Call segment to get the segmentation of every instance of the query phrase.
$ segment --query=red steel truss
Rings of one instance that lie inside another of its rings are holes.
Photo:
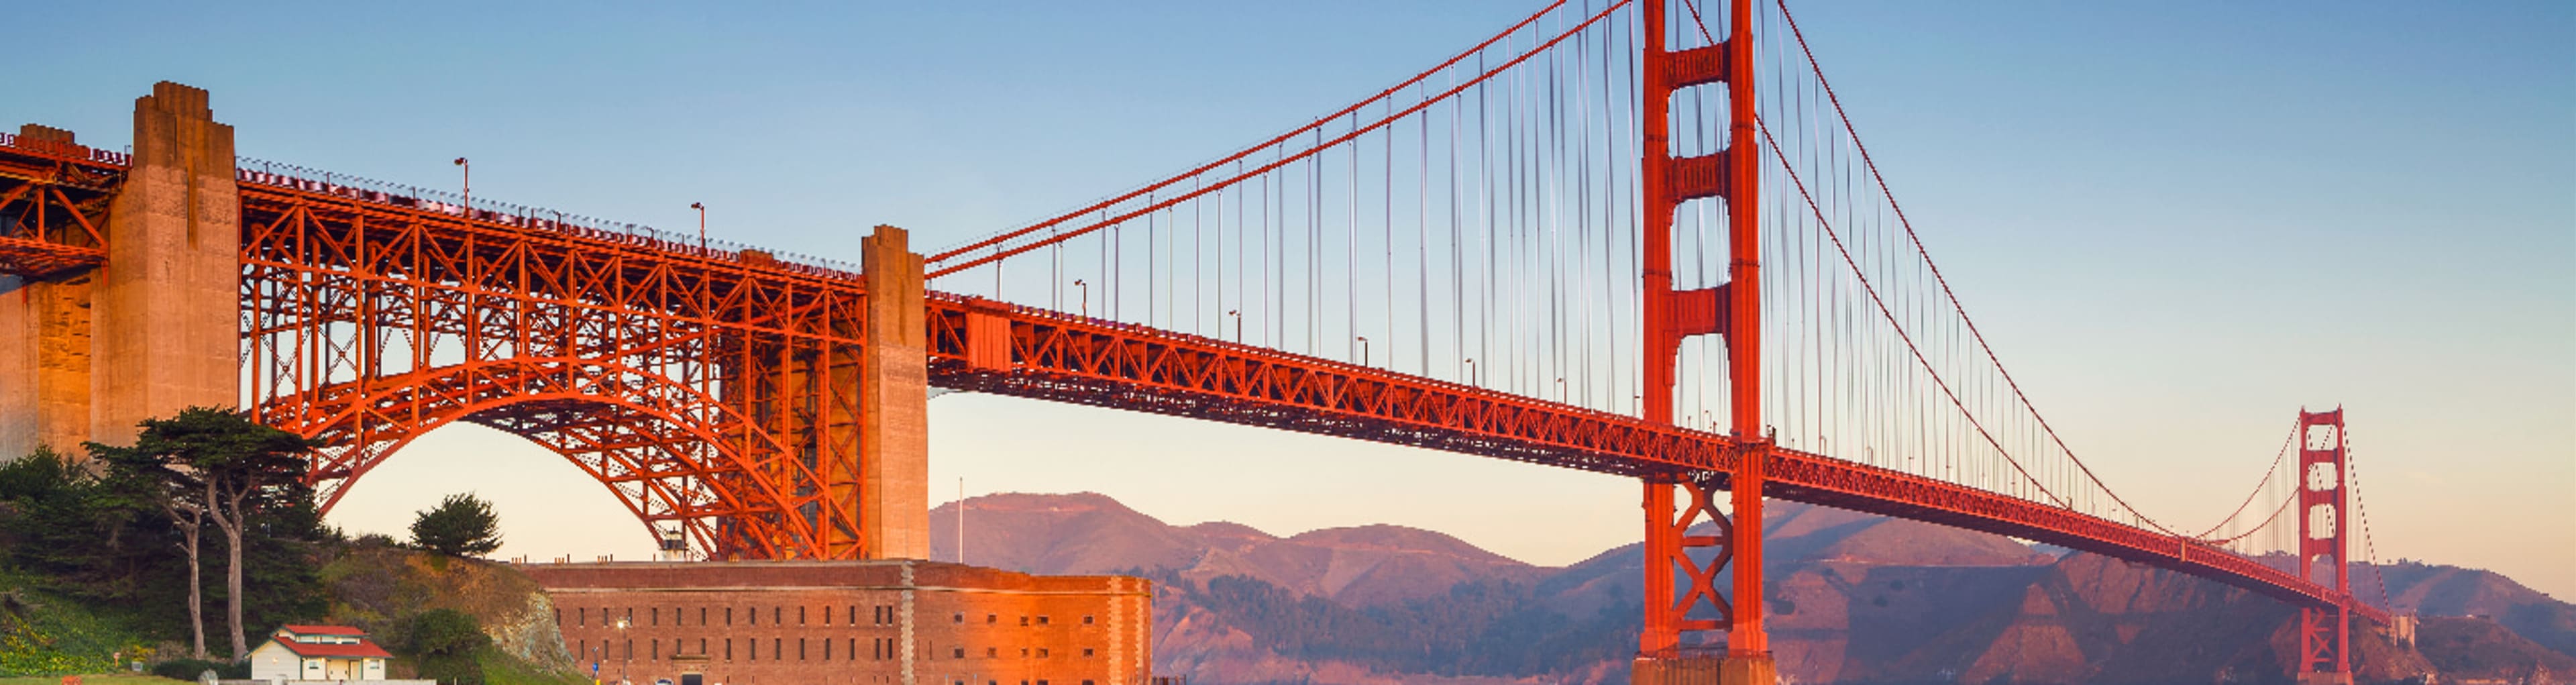
[[[680,526],[710,556],[732,558],[857,558],[867,549],[856,520],[858,384],[865,298],[856,275],[775,261],[756,251],[721,251],[483,211],[470,220],[452,208],[301,179],[241,173],[243,351],[245,403],[264,422],[326,439],[313,473],[327,503],[414,437],[456,420],[522,435],[561,454],[600,481],[646,524]],[[2190,573],[2315,608],[2386,618],[2345,591],[2186,538],[1939,480],[1626,416],[1235,343],[1020,306],[932,293],[925,317],[933,382],[948,387],[1358,438],[1682,484],[1690,505],[1669,525],[1649,529],[1686,547],[1714,545],[1688,528],[1701,519],[1732,526],[1709,504],[1758,453],[1764,495],[2032,539]],[[47,253],[95,254],[124,161],[111,153],[0,138],[0,216],[21,217],[7,236]],[[1675,617],[1716,606],[1715,621],[1731,619],[1728,596],[1709,584],[1722,562],[1687,570],[1697,586],[1673,605]],[[0,275],[54,274],[18,260],[0,264]]]
[[[14,275],[32,279],[44,279],[104,264],[106,257],[104,236],[113,189],[122,176],[125,160],[122,154],[89,149],[59,138],[0,134],[0,183],[0,275]]]
[[[647,525],[677,525],[712,556],[727,558],[855,558],[863,552],[857,524],[857,381],[863,296],[854,280],[784,268],[760,253],[707,251],[586,229],[481,212],[473,221],[415,201],[257,173],[243,173],[242,278],[246,403],[263,422],[326,440],[312,471],[326,507],[344,497],[350,484],[416,436],[456,420],[491,426],[546,445],[604,483]]]

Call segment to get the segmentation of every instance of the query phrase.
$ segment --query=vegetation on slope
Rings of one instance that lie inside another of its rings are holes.
[[[143,658],[151,652],[143,639],[116,616],[96,614],[77,602],[31,586],[23,577],[14,575],[0,575],[0,676],[102,673],[122,670],[117,657]]]
[[[98,672],[115,668],[118,658],[168,659],[190,655],[174,641],[188,638],[188,573],[177,530],[162,510],[133,496],[131,488],[105,472],[44,452],[0,464],[0,592],[14,599],[5,610],[14,622],[0,629],[13,636],[1,647],[0,676]],[[329,537],[306,496],[259,499],[263,511],[242,538],[244,624],[263,627],[318,618],[326,605],[314,569],[314,556]],[[209,610],[208,634],[222,627],[220,608],[227,595],[224,573],[202,573],[197,579]],[[205,540],[205,557],[227,559],[224,535]]]
[[[401,547],[381,536],[368,536],[351,542],[320,570],[330,589],[332,620],[364,629],[409,662],[419,674],[451,682],[514,683],[584,683],[564,649],[550,606],[537,584],[507,565],[475,559],[460,559]],[[488,640],[474,644],[460,644],[459,625],[469,626]]]
[[[238,559],[244,652],[287,623],[349,623],[368,630],[397,657],[390,671],[430,671],[446,683],[579,683],[540,591],[506,566],[403,549],[379,535],[355,542],[322,524],[310,491],[300,484],[301,459],[267,460],[282,473],[248,478],[242,495],[210,504],[182,499],[195,489],[171,487],[172,480],[210,471],[166,468],[182,455],[98,446],[91,452],[112,457],[77,460],[46,452],[0,461],[0,677],[117,673],[139,660],[184,675],[212,668],[229,677],[247,677],[247,665],[236,660],[225,610],[233,559]],[[189,425],[201,444],[256,444],[271,431],[223,412],[202,410]],[[451,635],[459,617],[486,641],[414,641],[410,621],[441,608]],[[462,520],[453,550],[471,553],[498,541],[488,518]],[[202,624],[190,621],[189,516],[198,516],[196,591],[202,602]],[[239,523],[239,554],[228,547],[233,536],[204,525],[216,515]],[[193,661],[200,624],[209,661]],[[229,508],[221,513],[192,512],[191,508]]]

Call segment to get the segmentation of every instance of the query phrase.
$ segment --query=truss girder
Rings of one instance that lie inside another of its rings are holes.
[[[61,156],[37,154],[15,148],[0,148],[0,275],[39,280],[60,277],[103,264],[106,259],[104,235],[113,192],[123,176],[121,169],[81,161],[86,155]]]
[[[854,412],[864,297],[856,280],[782,270],[746,255],[683,254],[614,234],[479,221],[313,189],[244,183],[243,312],[244,393],[262,421],[324,440],[312,473],[326,509],[344,496],[348,485],[425,431],[461,420],[524,436],[562,455],[609,488],[640,520],[676,522],[704,554],[725,558],[855,558],[864,553],[853,495],[857,442],[778,417],[811,417],[816,406]]]

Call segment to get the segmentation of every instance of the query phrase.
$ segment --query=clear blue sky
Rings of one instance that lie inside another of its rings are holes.
[[[2259,473],[2298,407],[2348,407],[2378,554],[2497,569],[2565,598],[2576,594],[2576,346],[2576,5],[2553,3],[2130,4],[1845,2],[1798,7],[1803,25],[1903,203],[2006,361],[2074,447],[2147,511],[2184,523],[2216,519]],[[131,100],[164,78],[207,88],[244,154],[409,184],[453,185],[455,156],[474,158],[477,196],[682,228],[704,201],[719,237],[849,259],[867,225],[896,223],[941,246],[1165,174],[1346,104],[1488,35],[1533,8],[1511,3],[779,5],[757,10],[702,4],[455,3],[433,7],[50,3],[11,9],[0,120],[71,127],[87,142],[114,148],[129,136]],[[1437,453],[989,397],[953,396],[933,402],[934,499],[947,499],[962,475],[970,492],[1099,490],[1176,523],[1229,518],[1280,533],[1383,521],[1432,528],[1534,563],[1565,564],[1640,535],[1633,482]],[[351,529],[395,532],[444,493],[476,488],[501,503],[515,555],[643,555],[651,544],[616,504],[569,466],[508,436],[460,426],[419,441],[360,486],[333,518]]]

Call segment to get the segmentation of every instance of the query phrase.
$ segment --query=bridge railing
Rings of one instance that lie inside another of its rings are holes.
[[[768,257],[764,267],[817,278],[854,279],[860,270],[857,263],[809,255],[777,251],[721,239],[701,239],[645,225],[481,198],[469,200],[460,194],[244,156],[236,156],[236,182],[284,188],[516,227],[626,244],[712,260],[745,261],[744,252],[757,252]],[[71,143],[0,133],[0,147],[56,160],[116,167],[132,166],[131,152],[95,148]]]
[[[464,196],[443,190],[388,182],[244,156],[237,158],[237,182],[292,189],[466,218],[470,220],[621,243],[709,259],[741,261],[745,252],[759,252],[773,261],[768,267],[822,278],[855,278],[860,268],[855,263],[807,255],[777,251],[721,239],[701,239],[634,222],[612,220],[539,207]]]
[[[29,138],[9,133],[0,133],[0,147],[7,147],[41,156],[69,161],[84,162],[115,166],[130,166],[131,156],[126,152],[98,149],[71,143],[49,140]]]

